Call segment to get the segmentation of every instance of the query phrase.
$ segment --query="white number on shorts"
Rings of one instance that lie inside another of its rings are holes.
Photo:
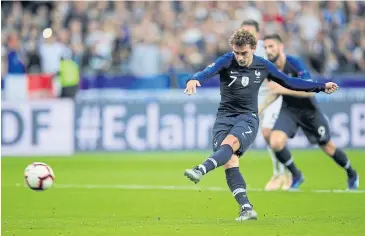
[[[318,134],[322,137],[320,138],[324,138],[325,134],[326,134],[326,130],[324,126],[320,126],[318,129]]]

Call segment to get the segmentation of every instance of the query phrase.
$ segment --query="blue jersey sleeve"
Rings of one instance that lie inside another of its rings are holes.
[[[187,82],[191,80],[197,80],[201,83],[211,78],[216,75],[222,70],[229,67],[232,61],[233,55],[233,53],[227,53],[222,56],[218,58],[215,62],[208,66],[202,71],[195,73]]]
[[[308,71],[308,70],[302,72],[301,78],[294,78],[290,77],[283,73],[278,70],[274,64],[266,60],[265,61],[266,67],[268,71],[268,79],[278,83],[279,84],[284,87],[292,90],[310,92],[317,92],[324,91],[325,89],[325,84],[323,83],[304,80],[302,79],[310,79],[310,75]],[[300,74],[300,70],[298,73]]]
[[[293,57],[288,55],[287,57],[287,61],[295,68],[300,78],[304,80],[311,80],[311,76],[309,71],[304,62],[298,58]]]

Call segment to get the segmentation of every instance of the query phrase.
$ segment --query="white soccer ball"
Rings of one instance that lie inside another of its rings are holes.
[[[48,189],[53,185],[55,177],[54,173],[51,167],[48,165],[44,163],[40,162],[34,162],[26,167],[24,175],[25,177],[25,181],[26,183],[32,190],[41,191]]]

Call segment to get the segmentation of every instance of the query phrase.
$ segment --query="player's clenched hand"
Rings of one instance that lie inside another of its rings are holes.
[[[191,80],[187,83],[186,88],[184,91],[185,94],[187,91],[188,95],[190,95],[193,93],[196,94],[196,87],[199,86],[199,87],[201,86],[199,81],[197,80]]]
[[[337,84],[332,82],[327,82],[329,83],[325,83],[325,91],[324,91],[325,93],[330,94],[334,92],[338,89],[338,85]]]

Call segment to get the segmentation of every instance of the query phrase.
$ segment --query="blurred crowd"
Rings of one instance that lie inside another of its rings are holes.
[[[74,2],[56,1],[54,2],[2,2],[1,12],[2,36],[2,72],[16,73],[23,68],[16,65],[17,60],[23,63],[25,72],[33,73],[44,72],[57,73],[59,62],[62,58],[71,58],[78,63],[83,73],[131,73],[137,75],[150,75],[175,72],[192,72],[203,68],[208,65],[220,55],[230,50],[228,39],[231,33],[240,26],[241,22],[246,19],[255,19],[261,24],[261,35],[277,32],[284,38],[287,53],[304,57],[312,72],[328,75],[335,73],[365,73],[365,3],[358,1],[334,2],[315,2],[311,1],[303,2],[292,1],[288,2],[241,1],[229,2],[212,2],[208,1],[196,2],[181,1],[145,2],[122,1],[116,2],[99,1],[95,2],[80,1]]]

